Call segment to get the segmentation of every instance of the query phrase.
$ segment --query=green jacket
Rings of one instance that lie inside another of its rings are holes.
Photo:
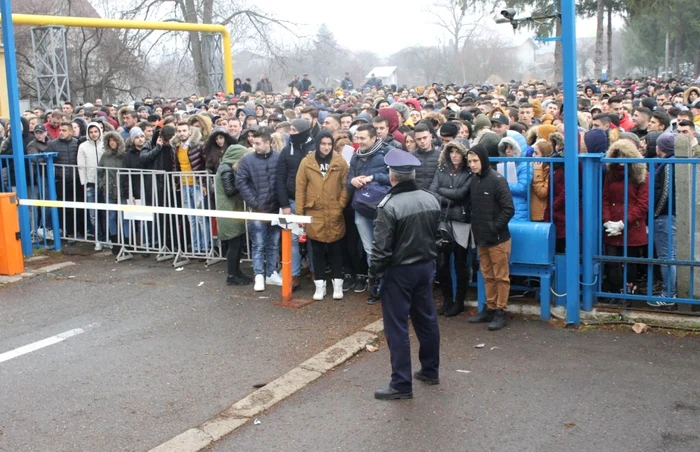
[[[215,182],[216,190],[216,202],[217,210],[226,210],[244,212],[244,204],[242,196],[235,189],[235,181],[236,165],[239,160],[250,151],[243,146],[236,144],[229,147],[225,152],[216,174]],[[241,220],[225,218],[217,218],[218,236],[219,240],[230,240],[246,233],[245,221]],[[230,194],[236,191],[231,196],[227,195],[227,190]]]

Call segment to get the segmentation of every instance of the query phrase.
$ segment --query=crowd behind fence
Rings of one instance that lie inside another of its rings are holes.
[[[698,268],[696,227],[698,200],[698,158],[643,159],[607,158],[601,154],[582,155],[580,162],[581,256],[581,274],[594,275],[591,281],[582,280],[583,310],[590,310],[595,303],[645,302],[657,306],[673,303],[700,305],[699,287],[695,280]],[[78,241],[94,243],[96,248],[111,247],[119,262],[138,254],[151,256],[160,261],[171,260],[175,267],[196,259],[211,264],[226,259],[222,244],[217,238],[216,218],[194,215],[122,212],[113,210],[31,207],[32,240],[33,246],[60,249],[59,237],[68,243]],[[215,209],[216,186],[213,175],[205,172],[171,172],[117,168],[93,168],[53,164],[53,153],[26,156],[28,195],[31,199],[140,205],[205,210]],[[504,157],[493,159],[493,164],[510,182],[519,183],[510,172],[525,164],[527,177],[527,189],[516,196],[524,197],[526,222],[533,220],[532,201],[533,163],[542,162],[548,166],[547,211],[544,221],[553,221],[558,229],[563,229],[556,221],[564,214],[563,207],[556,202],[557,193],[563,192],[562,180],[555,176],[563,173],[563,159],[548,157]],[[609,234],[603,225],[606,200],[612,189],[605,182],[611,165],[619,165],[622,181],[623,218],[618,219],[627,226],[620,230],[621,246],[610,246]],[[644,223],[628,225],[630,213],[630,165],[645,165],[647,196],[634,202],[643,202]],[[658,215],[655,188],[659,175],[659,165],[668,165],[673,182],[667,194],[671,215]],[[11,157],[0,156],[0,192],[12,191],[15,176]],[[557,232],[557,254],[565,251],[565,238],[562,230]],[[82,185],[80,179],[80,172],[95,172],[89,179],[95,181]],[[644,244],[628,244],[631,233],[643,237]]]

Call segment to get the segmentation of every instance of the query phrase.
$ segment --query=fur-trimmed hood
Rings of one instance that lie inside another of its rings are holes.
[[[468,149],[461,143],[458,141],[454,140],[447,143],[443,148],[440,154],[438,162],[439,167],[440,166],[452,161],[449,158],[449,154],[452,149],[456,149],[463,155],[464,159],[464,164],[466,165]]]
[[[506,152],[507,146],[511,146],[513,150],[513,157],[521,157],[522,153],[522,149],[518,143],[514,138],[508,137],[503,137],[499,143],[498,148],[498,152],[500,157],[507,157]]]
[[[642,159],[642,156],[633,143],[628,140],[620,140],[611,145],[606,155],[606,158],[637,158]],[[628,164],[629,168],[629,181],[637,185],[645,183],[647,175],[647,168],[644,162]],[[624,168],[623,164],[619,165],[612,163],[607,163],[606,168],[610,176],[620,175],[624,178]]]
[[[526,141],[529,146],[531,146],[537,141],[538,137],[538,130],[539,126],[536,125],[529,128],[526,135]]]
[[[120,121],[121,121],[123,115],[126,113],[135,110],[130,106],[124,106],[119,109],[117,113],[117,120]]]
[[[201,129],[201,139],[207,140],[212,131],[213,126],[210,117],[204,114],[194,114],[188,118],[187,122],[192,128],[194,122],[199,122]]]
[[[684,103],[686,104],[690,104],[690,100],[689,97],[690,93],[694,91],[695,92],[700,96],[700,87],[696,86],[691,86],[685,90],[683,95]]]
[[[194,148],[198,146],[202,143],[202,134],[200,130],[196,127],[190,126],[190,132],[191,130],[190,136],[187,141],[190,149]],[[174,150],[181,144],[181,141],[177,135],[172,138],[171,143]]]
[[[563,134],[558,132],[554,133],[550,134],[549,141],[551,143],[553,152],[556,152],[557,145],[562,146],[563,148],[565,141]]]
[[[125,143],[123,139],[119,133],[115,131],[106,132],[102,138],[104,145],[104,151],[106,154],[113,155],[115,154],[108,146],[110,138],[113,138],[117,140],[118,144],[116,155],[121,155],[125,153]]]

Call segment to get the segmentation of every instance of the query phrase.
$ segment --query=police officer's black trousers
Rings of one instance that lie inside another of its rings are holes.
[[[440,339],[435,306],[432,294],[434,261],[388,268],[382,282],[381,300],[386,339],[389,347],[392,367],[391,387],[402,392],[412,392],[412,373],[408,324],[408,318],[410,317],[420,345],[419,354],[422,374],[429,378],[438,378],[439,358],[439,345]]]

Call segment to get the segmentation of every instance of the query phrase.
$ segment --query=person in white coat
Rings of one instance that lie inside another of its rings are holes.
[[[97,169],[98,163],[104,151],[102,125],[96,122],[88,123],[87,134],[88,139],[79,146],[77,156],[78,171],[80,182],[85,192],[85,198],[86,202],[97,202]],[[103,249],[99,239],[99,230],[96,210],[89,210],[89,215],[88,235],[93,235],[95,240],[95,250],[99,251]]]

